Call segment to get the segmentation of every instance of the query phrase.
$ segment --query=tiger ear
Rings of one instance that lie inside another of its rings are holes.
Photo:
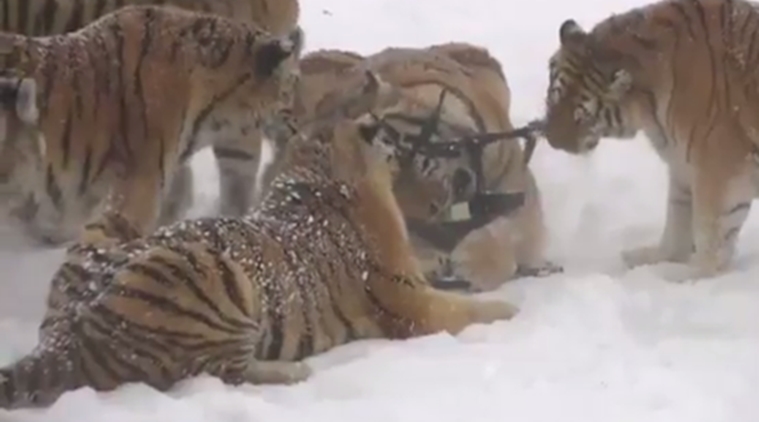
[[[39,112],[37,105],[37,88],[35,80],[31,78],[25,78],[21,80],[17,91],[15,108],[18,118],[23,122],[30,125],[38,124]]]
[[[561,25],[559,31],[559,37],[562,46],[567,46],[576,45],[583,42],[582,41],[586,38],[587,34],[583,28],[573,19],[566,19]]]
[[[390,162],[395,155],[396,151],[392,144],[388,142],[384,137],[378,136],[382,128],[382,124],[375,115],[371,113],[367,113],[355,120],[359,135],[369,148],[363,149],[372,162]]]
[[[364,85],[361,91],[365,94],[376,94],[380,89],[381,83],[383,82],[380,76],[374,72],[370,70],[366,70],[364,73],[364,79],[365,77]]]
[[[384,98],[393,93],[393,89],[391,85],[383,79],[380,75],[375,72],[367,69],[364,73],[365,81],[362,90],[363,94],[368,95],[375,99],[375,103],[381,102]]]
[[[613,80],[609,87],[609,93],[613,98],[618,99],[628,92],[632,86],[633,80],[631,73],[625,69],[619,69],[613,73]]]
[[[360,89],[361,93],[342,105],[343,109],[343,114],[347,117],[353,119],[357,119],[358,117],[382,107],[390,102],[394,97],[396,90],[376,73],[370,70],[366,70],[363,74],[364,79]]]
[[[368,113],[356,119],[356,121],[358,132],[362,140],[369,145],[373,144],[379,132],[380,128],[379,124],[375,117]]]

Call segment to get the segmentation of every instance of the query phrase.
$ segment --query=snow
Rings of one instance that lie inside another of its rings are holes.
[[[528,277],[481,296],[503,298],[518,304],[523,311],[512,321],[471,327],[457,337],[442,334],[406,341],[368,341],[353,343],[307,361],[316,368],[312,380],[295,386],[225,386],[209,376],[192,379],[163,395],[142,385],[128,385],[110,393],[96,393],[86,388],[65,395],[49,409],[0,413],[0,421],[119,422],[181,420],[185,422],[303,421],[480,421],[746,422],[759,420],[759,401],[755,401],[759,375],[759,217],[751,215],[740,237],[738,254],[728,275],[695,283],[675,284],[663,281],[658,267],[625,270],[618,255],[622,249],[657,240],[664,221],[665,170],[643,138],[632,141],[605,140],[593,156],[578,159],[540,145],[532,164],[542,191],[552,238],[550,258],[565,265],[566,273],[539,279]],[[418,46],[458,39],[487,46],[502,62],[512,90],[512,118],[517,125],[539,116],[547,81],[547,59],[558,42],[558,26],[570,16],[587,28],[610,14],[643,4],[641,0],[532,0],[524,4],[503,0],[301,0],[308,51],[329,46],[369,53],[391,45]],[[61,251],[32,251],[10,234],[2,233],[0,300],[0,363],[10,362],[33,347],[50,276],[60,261]],[[193,162],[200,171],[197,216],[215,208],[217,175],[209,153],[203,152]]]

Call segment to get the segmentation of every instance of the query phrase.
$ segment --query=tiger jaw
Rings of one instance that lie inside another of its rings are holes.
[[[585,136],[580,142],[579,154],[585,154],[590,152],[594,150],[598,145],[601,137],[595,136]]]

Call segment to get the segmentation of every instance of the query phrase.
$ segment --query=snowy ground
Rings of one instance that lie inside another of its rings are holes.
[[[746,422],[759,420],[759,403],[754,395],[759,387],[759,220],[754,213],[744,229],[733,273],[696,284],[675,285],[663,281],[651,267],[626,272],[617,256],[622,248],[656,240],[663,223],[664,186],[663,169],[642,139],[635,142],[608,141],[590,159],[573,158],[540,146],[533,165],[541,186],[553,236],[551,257],[567,266],[565,274],[542,279],[523,279],[488,295],[506,298],[520,305],[523,311],[514,321],[470,328],[459,336],[438,335],[404,342],[378,341],[355,343],[310,360],[317,370],[313,380],[293,387],[226,387],[209,377],[188,381],[166,395],[135,384],[105,395],[83,389],[66,395],[47,411],[0,412],[0,421],[155,421],[212,422],[275,421],[461,421]],[[419,46],[456,39],[486,45],[502,61],[513,92],[512,118],[517,125],[539,115],[547,78],[547,59],[557,42],[560,21],[571,16],[587,27],[611,13],[641,4],[641,0],[533,0],[526,2],[499,0],[302,0],[308,48],[337,47],[369,53],[389,45]],[[13,241],[0,256],[3,274],[0,286],[0,364],[10,361],[33,347],[47,283],[61,252],[29,252]],[[202,169],[200,214],[214,205],[216,176],[208,154],[200,155],[196,164]]]

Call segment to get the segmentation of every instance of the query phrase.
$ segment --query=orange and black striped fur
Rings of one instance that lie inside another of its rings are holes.
[[[299,0],[1,0],[0,5],[0,30],[31,36],[50,36],[75,31],[108,13],[128,5],[162,5],[215,14],[254,23],[276,36],[286,36],[297,27],[300,11]],[[239,214],[239,206],[228,197],[236,194],[235,189],[239,189],[238,173],[245,173],[245,168],[258,165],[259,155],[252,155],[246,150],[240,155],[227,147],[213,148],[219,171],[221,196],[220,211],[225,214]],[[172,185],[166,193],[159,218],[159,223],[170,223],[180,218],[193,203],[193,177],[189,163],[178,166]],[[34,202],[30,201],[24,205],[6,204],[13,214],[22,218],[34,208]],[[74,149],[69,153],[75,156],[83,151]]]
[[[0,408],[48,405],[66,391],[87,385],[99,391],[112,389],[127,382],[142,382],[164,391],[180,380],[201,373],[212,374],[229,383],[289,383],[305,380],[311,371],[302,360],[347,342],[368,338],[400,339],[443,331],[455,334],[471,324],[510,319],[518,310],[506,302],[482,300],[429,288],[413,258],[402,215],[393,196],[386,151],[379,143],[377,126],[361,124],[344,116],[311,126],[289,139],[282,171],[272,182],[265,199],[243,218],[221,217],[182,221],[162,228],[148,236],[115,245],[109,249],[84,246],[57,270],[52,282],[78,289],[77,298],[47,314],[42,324],[40,344],[29,355],[0,370]],[[376,76],[368,73],[366,95],[374,99],[388,87]]]
[[[477,132],[498,132],[514,130],[509,116],[510,90],[500,64],[485,48],[467,43],[454,42],[418,48],[389,48],[365,57],[352,52],[329,49],[316,51],[303,56],[301,62],[301,78],[296,99],[296,115],[307,121],[319,115],[321,110],[356,88],[345,82],[360,76],[365,69],[372,69],[401,91],[393,102],[384,104],[372,111],[392,128],[383,135],[393,138],[399,146],[394,157],[394,192],[405,217],[431,222],[462,218],[453,214],[473,196],[475,188],[474,158],[463,153],[458,159],[432,158],[419,153],[412,157],[408,153],[418,142],[421,125],[436,107],[442,89],[449,91],[442,106],[442,120],[431,142],[452,141]],[[508,140],[487,146],[482,160],[485,190],[502,193],[525,192],[525,205],[507,218],[500,218],[465,237],[452,252],[439,250],[411,232],[411,240],[425,271],[430,277],[466,279],[476,290],[492,290],[524,270],[547,275],[560,269],[544,259],[546,236],[539,190],[531,170],[525,166],[523,149],[517,140]],[[409,165],[400,165],[405,158]]]
[[[97,19],[124,6],[157,5],[173,6],[189,10],[216,14],[256,23],[263,29],[277,35],[287,35],[297,24],[300,12],[298,0],[0,0],[0,30],[34,36],[54,35],[75,31]]]
[[[602,137],[630,138],[643,131],[668,167],[669,188],[665,227],[659,243],[623,252],[624,259],[630,267],[669,261],[689,264],[686,272],[672,276],[677,280],[714,276],[726,270],[734,254],[738,235],[759,187],[759,71],[759,8],[753,3],[737,0],[667,0],[609,17],[586,33],[574,20],[566,20],[559,30],[560,46],[550,62],[550,85],[548,90],[546,137],[554,148],[574,153],[591,151]]]
[[[275,37],[246,22],[174,8],[151,6],[129,6],[107,15],[77,31],[50,37],[31,37],[0,33],[0,81],[3,133],[0,138],[1,163],[10,167],[1,168],[2,181],[17,191],[34,193],[33,206],[22,215],[29,229],[35,236],[56,243],[74,238],[86,223],[82,241],[93,242],[108,236],[102,213],[117,212],[141,234],[153,229],[164,193],[169,190],[177,169],[197,150],[212,145],[218,153],[246,158],[246,165],[222,166],[222,210],[241,215],[250,205],[260,143],[254,133],[266,129],[267,122],[290,104],[297,71],[303,33],[298,27],[285,37]]]

